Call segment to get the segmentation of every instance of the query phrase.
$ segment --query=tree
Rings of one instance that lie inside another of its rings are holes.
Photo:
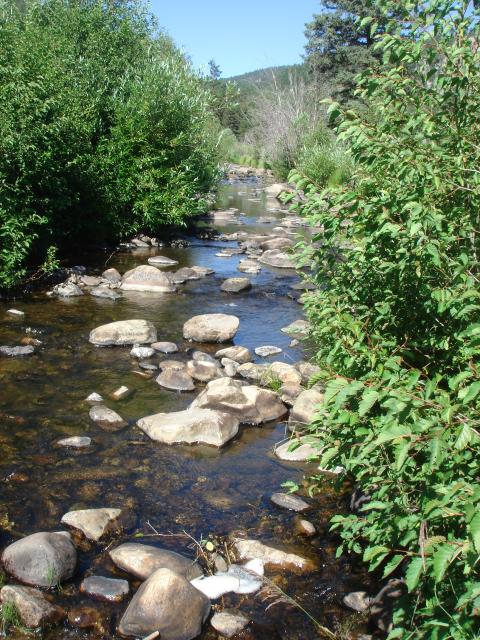
[[[209,78],[215,81],[219,80],[222,74],[222,72],[220,66],[216,63],[214,59],[212,59],[208,62],[209,70]]]
[[[360,26],[363,18],[374,17],[377,24],[377,33],[384,31],[386,20],[378,8],[373,8],[369,0],[321,0],[320,4],[323,11],[313,16],[313,21],[307,24],[305,34],[308,41],[306,46],[307,62],[318,86],[328,81],[334,84],[333,94],[338,100],[345,102],[352,96],[355,75],[376,63],[376,56],[371,47],[373,43],[369,25]]]

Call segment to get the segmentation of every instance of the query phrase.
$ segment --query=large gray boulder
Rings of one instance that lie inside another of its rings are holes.
[[[45,587],[51,587],[73,576],[77,560],[77,554],[68,534],[58,533],[38,532],[21,539],[8,546],[4,551],[1,560],[6,571],[20,581],[29,585]]]
[[[210,382],[199,396],[191,404],[191,409],[212,409],[217,411],[226,412],[238,418],[241,424],[258,424],[279,419],[285,415],[286,407],[274,392],[251,385],[246,385],[240,381],[225,377]]]
[[[186,410],[172,413],[161,413],[140,419],[137,424],[151,439],[168,444],[185,443],[203,443],[219,447],[223,446],[238,433],[239,423],[238,419],[231,414],[215,410],[199,408],[191,408]]]
[[[291,426],[300,425],[306,425],[311,423],[323,402],[324,394],[316,389],[312,388],[301,392],[299,396],[296,399],[290,414],[289,423]]]
[[[99,326],[90,332],[89,341],[98,346],[104,346],[117,345],[121,346],[139,344],[149,344],[157,341],[157,332],[153,324],[149,321],[138,319],[118,321]]]
[[[295,265],[291,257],[287,254],[278,249],[271,249],[264,252],[259,258],[259,262],[268,266],[279,268],[295,269]]]
[[[167,276],[154,266],[146,265],[141,265],[125,273],[122,279],[121,289],[125,291],[140,291],[162,293],[170,293],[176,291],[175,287]]]
[[[166,568],[190,580],[197,578],[203,575],[201,568],[195,560],[186,557],[173,551],[139,543],[125,543],[109,552],[110,557],[115,565],[122,570],[142,580],[146,580],[157,570],[161,568]]]
[[[121,635],[126,636],[144,637],[158,630],[162,640],[191,640],[201,634],[202,626],[210,612],[210,602],[208,598],[194,587],[184,577],[173,572],[168,569],[162,568],[153,573],[147,581],[140,586],[120,621],[118,629]]]
[[[76,510],[68,512],[62,517],[61,522],[71,527],[76,530],[81,531],[87,539],[96,542],[106,535],[115,532],[121,531],[122,526],[119,520],[122,513],[122,509],[110,508],[98,508],[96,509],[90,509]]]
[[[207,314],[195,316],[188,320],[183,327],[183,335],[186,340],[190,340],[198,342],[225,342],[231,340],[235,335],[239,326],[239,320],[236,316],[218,313],[216,314]]]
[[[29,628],[36,628],[54,624],[65,618],[65,611],[59,607],[51,603],[42,592],[34,588],[16,585],[5,585],[0,592],[0,601],[4,604],[8,603],[14,606],[23,625]]]

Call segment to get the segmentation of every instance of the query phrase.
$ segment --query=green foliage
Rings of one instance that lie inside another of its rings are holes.
[[[21,624],[20,616],[14,603],[8,602],[3,602],[0,606],[0,635],[7,636],[11,627],[19,627]]]
[[[324,125],[320,123],[312,134],[306,136],[296,162],[296,169],[303,176],[318,187],[322,188],[328,185],[333,186],[345,183],[349,178],[353,170],[351,158],[347,154],[342,144],[338,142],[332,132]]]
[[[378,30],[383,30],[386,22],[382,11],[377,10],[370,0],[321,0],[320,4],[322,11],[313,17],[312,21],[306,25],[305,34],[307,38],[306,53],[306,61],[317,85],[323,85],[326,81],[332,83],[334,88],[332,93],[338,100],[345,101],[352,98],[355,82],[355,76],[362,71],[375,65],[377,56],[372,46],[374,41],[368,23],[362,20],[366,18],[375,18]]]
[[[167,37],[157,31],[154,23],[140,2],[127,0],[106,4],[96,0],[29,0],[21,6],[13,0],[0,0],[0,205],[0,287],[9,287],[23,278],[28,260],[41,262],[49,246],[57,245],[62,248],[94,233],[96,240],[113,239],[134,229],[183,220],[202,206],[198,195],[211,186],[216,166],[214,123],[209,113],[209,93],[187,62]]]
[[[299,206],[310,220],[325,230],[315,238],[322,246],[306,246],[302,259],[311,262],[318,289],[309,295],[306,307],[325,384],[325,408],[310,429],[326,443],[320,467],[342,465],[370,499],[357,513],[337,516],[331,522],[342,538],[341,551],[362,554],[370,569],[386,577],[403,575],[410,595],[395,602],[391,638],[440,640],[476,638],[480,632],[480,485],[478,480],[480,385],[479,263],[480,161],[480,79],[479,18],[466,1],[432,0],[418,5],[378,1],[374,10],[388,14],[399,9],[412,12],[405,21],[392,20],[376,38],[375,48],[383,61],[382,68],[362,73],[356,96],[376,114],[375,119],[333,104],[329,115],[338,124],[339,140],[349,148],[354,161],[354,173],[347,187],[321,190],[297,172],[292,177],[307,194],[307,201]],[[311,479],[319,488],[322,477]]]

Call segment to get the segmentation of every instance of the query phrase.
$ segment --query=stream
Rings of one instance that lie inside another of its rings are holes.
[[[41,531],[59,531],[63,514],[74,509],[109,507],[126,508],[132,517],[123,535],[94,544],[82,544],[78,549],[79,560],[74,577],[52,592],[55,602],[68,610],[96,609],[98,618],[93,626],[79,629],[70,619],[42,633],[44,638],[115,637],[118,622],[129,601],[101,603],[78,591],[84,575],[96,574],[129,579],[132,592],[140,583],[114,566],[106,550],[123,542],[136,541],[161,546],[191,557],[196,554],[191,539],[219,539],[234,532],[288,549],[315,560],[319,569],[302,576],[278,568],[265,572],[270,581],[341,638],[355,638],[362,627],[357,615],[342,605],[343,595],[366,587],[367,579],[360,569],[343,558],[334,558],[338,542],[328,530],[331,515],[346,509],[346,499],[329,485],[313,499],[303,495],[315,508],[305,516],[314,524],[317,534],[311,538],[299,537],[295,524],[299,516],[270,502],[270,496],[289,480],[301,482],[304,475],[314,471],[316,465],[283,461],[274,456],[273,447],[287,436],[286,422],[241,427],[238,436],[221,448],[198,445],[165,445],[151,440],[134,425],[138,419],[151,414],[184,410],[205,385],[197,384],[195,392],[181,393],[161,388],[152,377],[142,377],[128,347],[97,348],[88,341],[90,331],[101,324],[138,317],[155,324],[159,340],[176,342],[180,353],[154,356],[154,362],[164,359],[188,360],[186,351],[196,348],[214,355],[220,345],[188,343],[182,339],[182,325],[196,314],[223,313],[236,315],[241,322],[233,343],[252,349],[264,345],[276,345],[283,352],[265,359],[255,355],[255,363],[281,361],[292,365],[304,357],[301,344],[290,346],[292,339],[280,330],[303,315],[292,286],[300,280],[294,270],[263,266],[258,276],[238,272],[237,265],[245,256],[218,257],[216,253],[238,246],[237,242],[192,238],[188,247],[122,249],[110,257],[94,252],[81,257],[89,275],[98,275],[112,266],[122,274],[157,254],[179,261],[174,269],[196,265],[212,268],[215,274],[179,285],[176,293],[166,294],[126,291],[115,301],[86,295],[70,298],[48,297],[43,290],[13,301],[0,301],[0,345],[17,345],[26,334],[42,341],[32,356],[0,359],[0,552],[19,537]],[[320,636],[310,618],[273,589],[250,595],[228,594],[214,603],[216,609],[238,608],[253,621],[239,637],[257,639],[312,640]],[[268,233],[289,214],[277,201],[267,198],[258,177],[233,177],[220,186],[217,209],[237,208],[244,215],[214,225],[222,233]],[[105,432],[90,420],[87,395],[98,392],[130,425],[119,432]],[[220,284],[227,278],[248,275],[253,288],[237,294],[220,292]],[[88,435],[93,443],[84,449],[56,446],[58,439]],[[132,391],[124,400],[110,400],[110,393],[124,384]],[[213,640],[221,636],[206,622],[200,638]],[[16,318],[5,313],[14,306],[26,315]],[[22,631],[14,631],[14,637],[25,637]],[[261,222],[265,215],[276,222]]]

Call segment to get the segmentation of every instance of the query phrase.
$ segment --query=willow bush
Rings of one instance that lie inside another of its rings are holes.
[[[480,314],[479,269],[480,197],[480,52],[479,15],[467,1],[385,2],[380,0],[375,4],[386,13],[402,10],[404,17],[388,23],[385,33],[375,36],[376,25],[366,19],[384,62],[378,70],[363,73],[358,82],[357,98],[370,108],[361,112],[347,111],[333,103],[329,116],[338,126],[339,137],[352,153],[356,173],[346,187],[321,191],[296,172],[292,177],[308,196],[300,206],[311,221],[323,225],[324,232],[314,237],[318,244],[304,247],[303,260],[313,264],[313,277],[318,286],[305,304],[325,388],[324,407],[310,428],[324,442],[321,467],[342,465],[368,499],[358,512],[334,517],[332,523],[343,541],[338,553],[358,553],[379,578],[403,577],[407,594],[395,601],[389,638],[468,639],[480,636],[480,494],[479,471],[480,447]],[[312,490],[320,489],[323,477],[312,478]]]
[[[64,249],[80,240],[112,240],[137,230],[156,231],[160,224],[180,223],[202,207],[202,195],[213,185],[216,167],[215,128],[206,87],[168,37],[161,33],[141,2],[126,0],[106,4],[100,0],[28,0],[24,3],[0,0],[0,287],[12,286],[22,279],[29,261],[41,261],[51,244]]]

